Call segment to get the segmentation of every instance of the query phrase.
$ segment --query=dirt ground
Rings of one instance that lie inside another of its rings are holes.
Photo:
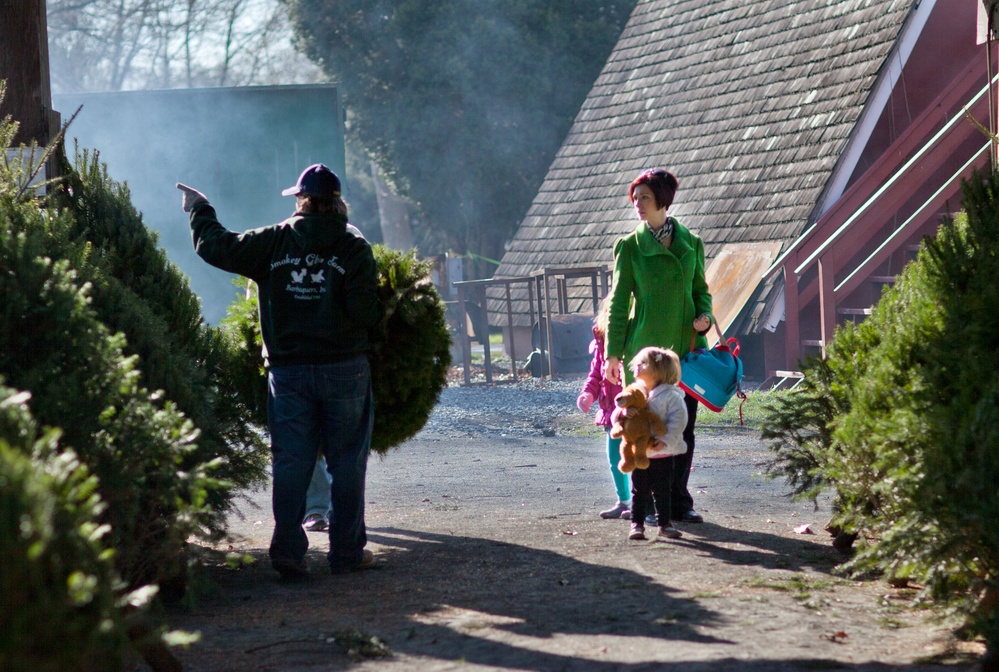
[[[442,671],[447,670],[713,671],[860,670],[971,670],[979,646],[953,640],[952,625],[936,611],[913,606],[914,589],[893,589],[880,580],[850,581],[832,571],[842,558],[823,529],[829,510],[788,499],[783,483],[763,481],[757,474],[765,452],[752,431],[700,429],[690,487],[705,524],[681,526],[684,538],[666,543],[627,541],[628,522],[597,517],[614,500],[600,435],[579,416],[568,424],[518,436],[500,431],[515,418],[489,418],[490,433],[422,434],[384,459],[372,458],[369,469],[367,521],[375,569],[336,577],[324,571],[325,534],[310,533],[312,577],[304,582],[282,582],[270,568],[266,554],[271,528],[268,492],[253,493],[232,525],[233,540],[219,549],[252,556],[256,562],[234,569],[210,555],[195,607],[170,609],[165,615],[172,627],[201,633],[201,642],[177,653],[190,672],[326,670]]]

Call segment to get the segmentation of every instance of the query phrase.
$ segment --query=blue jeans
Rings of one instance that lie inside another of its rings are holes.
[[[331,479],[331,505],[329,566],[334,570],[349,569],[362,561],[366,537],[364,517],[364,497],[366,472],[373,422],[373,403],[369,365],[366,357],[362,356],[350,360],[329,364],[272,367],[268,375],[268,421],[273,459],[273,511],[275,523],[269,552],[272,560],[303,561],[309,541],[301,526],[305,515],[306,493],[316,465],[317,446],[324,456]]]
[[[331,480],[327,471],[325,459],[321,454],[315,464],[306,495],[305,513],[306,517],[313,514],[318,514],[327,520],[331,514]]]

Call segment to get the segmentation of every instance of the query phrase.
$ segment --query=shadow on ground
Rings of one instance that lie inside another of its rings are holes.
[[[184,620],[186,627],[201,630],[204,639],[181,655],[189,672],[227,670],[453,669],[455,665],[479,665],[487,669],[611,671],[681,670],[685,672],[746,670],[750,672],[829,669],[868,671],[969,669],[963,666],[852,664],[827,659],[741,660],[738,644],[706,633],[727,624],[725,616],[651,578],[669,570],[667,557],[650,548],[635,571],[579,560],[567,554],[495,540],[383,527],[369,530],[369,540],[380,546],[376,568],[354,574],[332,576],[322,571],[325,556],[317,548],[308,555],[315,573],[303,582],[283,582],[270,570],[265,551],[251,551],[256,562],[234,571],[218,561],[207,564],[207,576],[215,587]],[[727,563],[793,570],[833,566],[826,547],[815,549],[816,562],[795,560],[801,554],[787,554],[788,539],[774,535],[733,530],[708,523],[680,542],[695,550],[695,557],[714,558]],[[649,642],[710,645],[712,661],[691,660],[679,661],[665,655],[661,661],[628,663],[600,659],[602,643],[610,639],[647,651]],[[388,648],[364,646],[374,636]]]

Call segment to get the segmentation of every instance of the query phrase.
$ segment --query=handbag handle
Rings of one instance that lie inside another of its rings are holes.
[[[726,340],[714,316],[710,315],[713,326],[718,336],[718,343],[721,344],[723,343],[727,345],[734,356],[738,357],[739,347],[739,343],[737,339],[732,337]],[[692,332],[689,351],[694,351],[695,349],[696,337],[698,332]],[[732,344],[733,340],[735,343],[734,350]]]

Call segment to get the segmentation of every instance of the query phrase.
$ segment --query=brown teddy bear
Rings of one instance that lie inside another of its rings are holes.
[[[653,434],[664,435],[667,429],[662,419],[647,408],[647,395],[643,385],[634,383],[624,388],[615,398],[615,403],[620,409],[635,408],[638,412],[627,416],[619,412],[610,432],[611,438],[623,438],[620,447],[621,459],[618,469],[623,473],[628,473],[636,469],[646,469],[649,465],[647,452],[654,442]]]

